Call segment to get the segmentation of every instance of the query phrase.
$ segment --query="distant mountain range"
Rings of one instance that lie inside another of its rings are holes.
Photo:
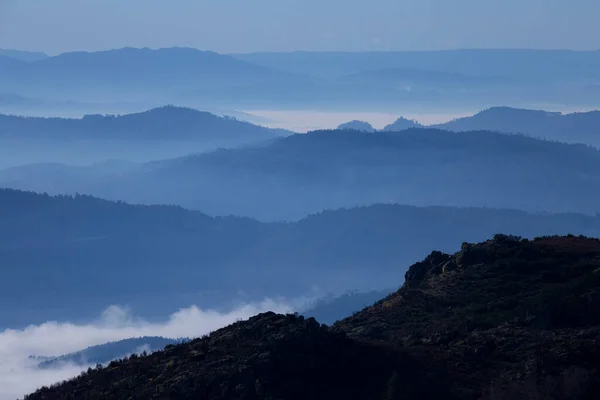
[[[293,133],[282,129],[271,129],[228,117],[219,117],[214,114],[185,107],[165,106],[142,112],[120,115],[86,115],[82,118],[42,118],[0,114],[0,138],[47,139],[57,141],[64,139],[101,140],[164,140],[173,141],[190,140],[228,147],[262,141],[272,138],[289,135]],[[570,143],[600,145],[600,111],[565,113],[504,107],[492,107],[471,116],[433,125],[425,126],[416,121],[400,117],[395,122],[384,127],[383,132],[401,131],[413,128],[432,128],[460,132],[483,130],[507,133],[519,133],[534,137]],[[40,100],[25,98],[15,94],[5,93],[0,95],[0,103],[35,105],[44,104]],[[368,122],[355,120],[337,126],[339,130],[349,129],[370,132],[377,131]],[[230,110],[241,118],[251,119],[255,116]]]
[[[600,78],[600,51],[543,50],[495,49],[468,50],[436,51],[343,52],[312,52],[302,51],[292,52],[233,54],[232,56],[243,61],[280,70],[326,78],[330,78],[370,71],[381,70],[430,71],[430,73],[453,74],[474,77],[502,77],[511,79],[541,81],[595,79]]]
[[[375,129],[371,124],[365,121],[354,120],[349,122],[338,125],[337,130],[355,130],[365,132],[375,132],[379,131],[388,132],[398,132],[414,128],[425,128],[426,126],[421,124],[415,120],[410,120],[401,116],[397,120],[390,124],[386,125],[383,129],[379,130]],[[444,129],[442,126],[440,129]]]
[[[28,138],[47,138],[58,141],[62,139],[101,140],[192,140],[217,143],[235,142],[245,144],[284,135],[288,135],[293,132],[277,129],[270,129],[255,125],[229,117],[220,117],[210,113],[182,107],[166,106],[144,112],[122,115],[87,115],[80,119],[23,117],[10,115],[0,115],[0,137]]]
[[[115,361],[103,368],[93,368],[77,377],[26,396],[24,400],[60,400],[78,397],[94,399],[162,398],[223,400],[244,399],[320,400],[339,399],[357,400],[372,399],[397,400],[445,399],[454,400],[529,399],[594,400],[600,388],[598,337],[600,333],[600,241],[583,237],[545,237],[529,240],[514,236],[498,234],[493,239],[480,243],[464,243],[454,255],[435,251],[408,269],[405,282],[400,289],[329,328],[313,318],[296,315],[261,314],[216,331],[205,337],[174,346],[146,357],[134,356]]]
[[[520,109],[505,107],[495,107],[483,111],[470,117],[461,118],[442,124],[431,127],[456,131],[489,130],[512,133],[520,133],[535,137],[573,143],[582,143],[600,146],[600,111],[580,112],[565,114],[554,112]]]
[[[29,98],[12,93],[0,93],[0,107],[10,106],[13,107],[26,107],[39,106],[44,104],[44,102],[40,100],[36,99]]]
[[[383,130],[385,132],[396,132],[414,128],[423,128],[424,126],[414,120],[410,120],[403,117],[399,117],[395,122],[384,127]]]
[[[15,58],[0,54],[0,70],[4,72],[12,74],[17,72],[18,68],[19,68],[26,64],[26,62]]]
[[[30,61],[0,55],[0,84],[4,91],[27,97],[56,101],[72,101],[81,103],[142,102],[154,104],[177,103],[202,108],[211,107],[278,109],[359,107],[364,110],[391,109],[403,105],[418,105],[425,108],[480,106],[486,104],[544,103],[551,104],[597,105],[600,58],[596,52],[577,52],[509,50],[426,52],[338,53],[294,53],[227,55],[187,48],[146,49],[124,48],[110,51],[66,53],[51,57],[33,56]]]
[[[391,87],[407,92],[416,91],[420,89],[426,89],[459,88],[464,90],[469,89],[476,89],[476,87],[514,84],[516,82],[509,78],[490,76],[470,76],[459,73],[455,73],[442,71],[435,71],[424,69],[391,68],[385,69],[367,70],[342,76],[335,81],[337,82],[361,86],[366,85],[384,90]]]
[[[522,109],[509,107],[493,107],[468,117],[458,118],[448,122],[425,126],[416,121],[401,117],[393,123],[384,127],[383,132],[400,131],[412,128],[429,128],[442,129],[456,132],[479,131],[483,130],[507,133],[518,133],[533,137],[569,143],[581,143],[600,147],[600,111],[577,112],[571,113],[550,112],[541,110]],[[360,126],[367,127],[368,122],[360,121],[354,121],[340,125],[337,129],[354,129]]]
[[[94,366],[98,364],[105,365],[113,360],[134,354],[151,353],[162,350],[168,345],[178,344],[188,340],[186,339],[171,339],[160,337],[150,337],[146,337],[132,338],[103,344],[89,347],[85,349],[72,353],[56,357],[32,356],[29,358],[40,362],[37,367],[47,369],[60,367],[65,364],[73,364],[81,366]]]
[[[280,129],[270,129],[225,116],[220,116],[187,108],[167,106],[143,112],[123,115],[86,115],[82,118],[50,118],[28,117],[0,114],[0,168],[39,162],[62,162],[78,164],[87,164],[117,158],[140,162],[173,157],[220,148],[228,148],[264,142],[293,133]]]
[[[229,56],[186,48],[172,48],[160,50],[125,48],[124,49],[96,52],[73,52],[45,58],[32,62],[27,62],[4,56],[0,61],[0,82],[6,90],[25,95],[43,95],[57,99],[67,99],[85,101],[99,101],[119,95],[121,100],[138,100],[144,97],[158,96],[164,101],[170,95],[195,90],[206,90],[232,86],[247,85],[272,80],[286,80],[294,75],[240,61]]]
[[[484,240],[500,230],[528,237],[551,234],[575,234],[600,235],[600,217],[571,214],[529,214],[521,211],[442,207],[424,208],[388,205],[323,212],[294,223],[264,223],[237,217],[213,218],[201,213],[172,206],[141,206],[103,200],[86,196],[60,197],[0,189],[0,261],[4,268],[4,279],[0,280],[0,329],[54,320],[76,321],[98,313],[110,304],[127,304],[142,318],[164,317],[179,308],[193,304],[218,310],[226,310],[241,302],[246,303],[271,298],[321,297],[327,294],[346,293],[349,289],[364,292],[389,288],[390,282],[400,282],[405,271],[402,267],[424,256],[432,247],[450,251],[466,240]]]
[[[47,58],[48,56],[47,54],[40,52],[33,52],[16,50],[8,49],[0,49],[0,56],[4,56],[15,59],[27,62],[38,61]]]
[[[0,184],[6,187],[58,194],[84,193],[105,198],[145,204],[176,204],[215,215],[236,215],[252,217],[267,221],[294,220],[322,210],[390,202],[426,206],[445,206],[511,208],[529,211],[597,213],[600,209],[600,151],[586,146],[546,141],[520,135],[495,133],[487,131],[452,132],[420,128],[396,132],[367,133],[358,131],[317,131],[280,138],[260,146],[221,150],[167,160],[141,164],[137,168],[107,173],[96,166],[74,168],[63,165],[32,165],[0,171]]]
[[[105,365],[114,360],[135,354],[150,353],[162,350],[167,346],[189,341],[189,339],[173,339],[161,337],[147,337],[132,338],[96,345],[71,353],[55,357],[39,356],[30,356],[30,359],[40,362],[37,367],[47,369],[58,368],[66,364],[73,364],[81,366],[94,366],[98,364]],[[393,291],[393,290],[386,291],[352,292],[339,296],[327,296],[311,303],[309,307],[301,312],[304,316],[317,318],[322,323],[331,324],[365,308]]]
[[[305,310],[301,313],[308,318],[312,317],[322,323],[328,324],[332,324],[337,321],[348,317],[373,304],[394,291],[390,289],[388,290],[375,290],[367,292],[351,292],[338,296],[328,296],[315,301]]]
[[[354,120],[349,122],[345,123],[342,124],[337,127],[338,130],[355,130],[365,132],[374,132],[376,131],[371,124],[367,123],[368,122]]]

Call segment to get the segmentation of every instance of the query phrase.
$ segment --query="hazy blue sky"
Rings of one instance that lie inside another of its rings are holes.
[[[52,53],[74,50],[96,50],[128,46],[151,47],[187,46],[223,52],[233,52],[334,49],[339,50],[436,49],[493,47],[514,48],[551,48],[600,49],[600,0],[0,0],[0,47],[44,51]]]

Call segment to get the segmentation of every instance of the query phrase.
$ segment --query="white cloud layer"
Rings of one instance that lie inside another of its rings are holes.
[[[272,311],[284,313],[293,310],[290,306],[270,300],[266,300],[258,304],[248,304],[226,313],[221,313],[211,310],[203,310],[195,306],[177,311],[162,323],[150,323],[134,317],[130,311],[116,306],[109,307],[95,323],[80,325],[63,322],[48,322],[41,325],[31,326],[21,330],[6,330],[0,333],[0,400],[15,400],[41,387],[76,376],[85,368],[73,365],[65,365],[57,369],[45,370],[36,369],[34,361],[27,359],[31,355],[57,356],[80,350],[91,346],[133,337],[150,336],[160,336],[172,338],[189,337],[198,337],[242,319],[246,319],[261,312]]]

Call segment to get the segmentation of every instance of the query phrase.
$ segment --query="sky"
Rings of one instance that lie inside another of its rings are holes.
[[[41,51],[51,54],[80,50],[92,51],[124,47],[161,47],[184,46],[225,53],[236,52],[312,50],[424,50],[470,48],[551,48],[593,50],[600,49],[600,25],[596,22],[600,11],[600,0],[301,0],[16,0],[0,0],[0,48]]]

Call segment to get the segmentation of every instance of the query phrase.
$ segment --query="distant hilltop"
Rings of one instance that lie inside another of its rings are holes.
[[[191,108],[168,105],[143,112],[120,115],[86,115],[79,119],[26,117],[0,114],[0,136],[51,138],[58,140],[65,137],[85,139],[162,139],[166,140],[195,139],[208,141],[229,140],[235,140],[241,143],[246,143],[264,140],[279,136],[283,136],[293,133],[285,130],[267,128],[226,116],[221,117],[208,112],[200,111]]]
[[[600,111],[577,112],[565,114],[558,112],[524,109],[503,106],[489,108],[468,117],[458,118],[444,123],[429,125],[423,125],[416,121],[400,117],[395,122],[384,127],[382,131],[386,132],[395,131],[401,131],[413,128],[434,128],[457,132],[478,131],[482,130],[509,133],[519,133],[534,137],[570,143],[580,143],[600,146],[600,134],[598,128],[600,124]],[[337,129],[351,129],[367,131],[370,123],[362,121],[353,121],[340,125]],[[373,129],[368,131],[372,132],[377,130]]]

